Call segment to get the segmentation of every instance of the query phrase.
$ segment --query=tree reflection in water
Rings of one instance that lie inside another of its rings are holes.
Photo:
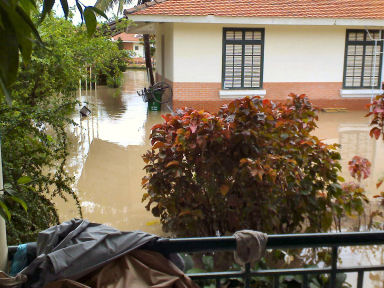
[[[146,103],[136,94],[136,90],[145,87],[146,80],[145,71],[129,71],[124,74],[124,86],[119,90],[103,87],[97,87],[96,91],[82,91],[80,100],[87,103],[92,112],[91,116],[81,121],[77,112],[73,119],[80,125],[67,131],[71,142],[71,155],[69,156],[67,169],[76,177],[75,187],[82,204],[84,217],[92,221],[106,223],[123,230],[132,230],[139,229],[153,233],[162,234],[161,227],[157,220],[146,210],[141,202],[142,194],[141,179],[144,174],[141,156],[149,147],[148,138],[150,129],[153,125],[162,121],[160,113],[154,112],[148,113]],[[331,143],[339,143],[343,169],[342,176],[348,181],[352,181],[347,168],[348,162],[356,155],[367,158],[372,164],[370,177],[362,182],[368,193],[370,199],[377,193],[376,180],[384,174],[384,144],[382,140],[376,141],[369,137],[369,119],[364,117],[365,113],[363,106],[361,111],[356,111],[332,113],[320,113],[318,128],[315,133],[319,138]],[[383,264],[384,247],[378,246],[370,247],[352,247],[340,248],[340,254],[343,266]],[[62,220],[78,216],[73,203],[56,200]],[[383,287],[383,273],[371,272],[365,278],[365,287]],[[355,225],[352,219],[345,222],[345,229],[350,229]],[[356,275],[350,274],[347,279],[351,284],[356,282]]]

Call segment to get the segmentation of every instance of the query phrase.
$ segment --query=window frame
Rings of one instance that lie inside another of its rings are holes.
[[[366,30],[362,29],[346,29],[345,44],[344,60],[343,77],[342,89],[348,90],[371,89],[373,86],[364,86],[364,67],[366,54],[366,46],[369,45],[375,44],[375,41],[370,40],[366,40],[368,36]],[[360,76],[361,78],[361,85],[352,87],[347,85],[346,87],[347,69],[348,45],[363,45],[363,54],[362,71]],[[378,81],[378,85],[373,87],[375,89],[381,89],[382,85],[381,81],[382,81],[383,57],[383,43],[379,40],[377,45],[380,47],[380,53],[378,57],[380,57],[379,68]],[[364,32],[364,41],[352,41],[348,40],[349,32]],[[379,33],[380,29],[367,29],[370,31]],[[382,30],[382,38],[384,34],[384,30]]]
[[[222,73],[221,90],[259,90],[263,89],[264,52],[265,34],[265,28],[237,28],[226,27],[223,28],[222,47]],[[231,42],[241,43],[242,47],[243,47],[242,52],[241,83],[241,87],[236,87],[226,88],[224,84],[225,80],[226,56],[226,43]],[[260,86],[255,88],[253,87],[244,87],[244,74],[245,44],[254,44],[258,42],[261,44],[261,48],[260,73]],[[242,31],[242,40],[226,40],[226,31]],[[245,31],[261,32],[261,40],[245,40]]]

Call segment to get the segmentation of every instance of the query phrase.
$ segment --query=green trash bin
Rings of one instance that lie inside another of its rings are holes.
[[[148,101],[148,110],[151,111],[160,111],[161,109],[162,96],[164,91],[162,90],[155,90],[153,93],[153,95],[155,99],[152,99]]]

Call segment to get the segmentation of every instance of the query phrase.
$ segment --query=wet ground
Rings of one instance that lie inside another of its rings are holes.
[[[142,230],[154,233],[160,233],[161,229],[158,221],[146,210],[141,202],[142,195],[141,180],[144,174],[141,156],[149,147],[148,143],[149,131],[152,126],[161,121],[160,112],[147,112],[147,104],[136,94],[136,90],[145,86],[146,80],[144,71],[130,71],[124,74],[124,86],[119,89],[113,89],[106,87],[99,87],[95,90],[82,91],[79,100],[92,110],[92,114],[85,119],[81,120],[78,112],[74,114],[74,121],[80,124],[69,133],[71,144],[71,153],[68,163],[69,169],[76,178],[75,188],[80,199],[84,217],[92,221],[111,225],[122,230]],[[77,211],[72,201],[66,203],[58,198],[57,202],[62,221],[77,216]]]
[[[146,103],[136,94],[136,90],[146,86],[145,71],[132,71],[124,72],[124,84],[122,88],[116,89],[100,86],[95,90],[83,90],[79,99],[92,110],[92,114],[82,121],[77,111],[72,118],[80,124],[69,132],[71,143],[71,153],[68,168],[76,178],[75,188],[79,196],[85,217],[93,221],[107,223],[119,229],[141,229],[146,231],[160,233],[160,224],[145,209],[141,201],[142,194],[141,179],[144,174],[141,156],[149,147],[148,139],[150,129],[153,125],[162,121],[160,112],[148,112]],[[340,151],[342,156],[343,176],[347,181],[352,180],[347,170],[348,162],[356,155],[364,157],[372,162],[371,177],[363,182],[371,199],[377,193],[376,182],[379,177],[384,176],[384,144],[369,137],[369,119],[365,117],[366,111],[358,111],[327,113],[321,112],[319,116],[318,128],[314,134],[328,143],[337,143],[341,145]],[[66,219],[76,217],[76,210],[71,202],[58,201],[61,218]],[[168,109],[161,113],[169,113]]]
[[[146,210],[141,202],[143,191],[141,187],[141,179],[144,174],[141,156],[149,147],[148,138],[150,129],[153,125],[162,121],[160,112],[147,112],[147,104],[136,94],[136,90],[146,86],[146,77],[144,71],[129,71],[124,74],[124,86],[120,89],[113,89],[105,87],[99,87],[95,90],[82,91],[79,100],[86,104],[93,112],[87,119],[81,120],[78,113],[74,113],[74,120],[80,124],[69,132],[71,143],[71,153],[68,163],[68,169],[76,178],[75,188],[78,194],[85,218],[95,222],[109,224],[121,230],[141,230],[162,235],[160,223]],[[363,182],[371,198],[377,193],[376,182],[379,177],[384,176],[384,142],[376,141],[369,137],[369,119],[365,118],[366,110],[354,112],[320,113],[318,127],[314,134],[328,143],[341,143],[342,164],[344,168],[342,175],[348,181],[352,180],[347,169],[347,162],[357,155],[367,158],[372,162],[371,177]],[[382,263],[383,251],[374,247],[363,250],[363,255],[358,250],[347,248],[342,251],[344,265],[356,265],[374,263]],[[66,203],[61,200],[57,200],[61,220],[66,220],[78,216],[76,209],[72,201]],[[383,287],[380,274],[371,272],[364,281],[370,281],[369,287]]]

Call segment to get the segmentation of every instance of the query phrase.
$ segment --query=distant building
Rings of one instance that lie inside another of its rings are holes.
[[[142,59],[144,56],[144,47],[141,41],[140,40],[142,36],[143,35],[137,34],[129,34],[124,32],[116,35],[112,37],[112,41],[119,41],[120,38],[123,44],[123,49],[132,51],[135,53],[134,58],[138,58]]]

